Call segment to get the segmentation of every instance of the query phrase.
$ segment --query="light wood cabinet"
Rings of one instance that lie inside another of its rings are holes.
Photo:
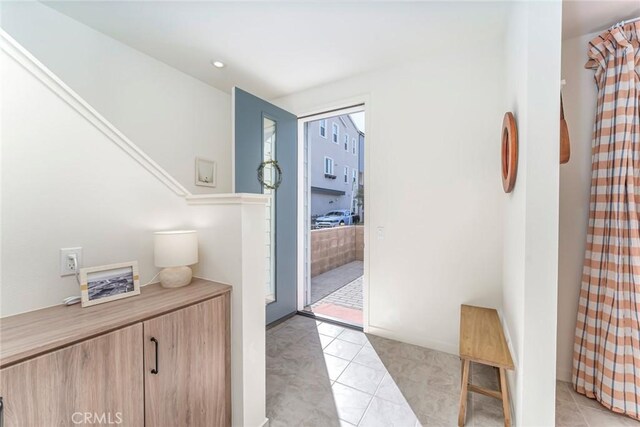
[[[144,412],[141,403],[144,399],[142,374],[142,324],[137,324],[35,358],[0,371],[0,388],[4,404],[4,426],[71,426],[84,423],[85,417],[97,420],[96,424],[118,423],[129,426],[140,426],[144,424]]]
[[[144,322],[145,370],[145,394],[146,398],[145,415],[148,426],[224,426],[230,424],[229,399],[225,398],[229,393],[227,352],[229,336],[227,326],[227,304],[224,296],[208,301],[159,317]]]
[[[0,395],[2,402],[0,426],[4,420],[3,427],[34,426],[114,425],[163,427],[186,426],[222,427],[231,425],[230,384],[230,287],[198,279],[186,289],[164,289],[154,285],[144,287],[140,296],[83,309],[79,307],[54,307],[2,319],[0,323]]]

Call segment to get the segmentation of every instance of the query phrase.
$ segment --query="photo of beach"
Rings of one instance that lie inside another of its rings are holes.
[[[111,270],[89,273],[87,276],[88,296],[89,300],[94,300],[134,291],[134,276],[132,267],[125,267]]]

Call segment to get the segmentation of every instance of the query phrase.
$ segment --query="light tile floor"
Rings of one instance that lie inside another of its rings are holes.
[[[322,426],[380,426],[413,427],[421,425],[457,426],[460,379],[460,360],[453,355],[364,334],[357,331],[299,316],[294,317],[267,331],[267,414],[271,426]],[[596,402],[574,393],[569,384],[558,382],[557,425],[597,427],[640,425],[630,418],[610,413]],[[466,426],[503,426],[502,409],[499,401],[474,393],[470,393]],[[480,365],[472,365],[472,381],[477,384],[496,388],[497,384],[494,370]]]
[[[570,383],[558,381],[556,389],[556,425],[559,427],[602,427],[633,426],[640,427],[640,422],[623,415],[617,414],[609,410],[594,400],[575,392]]]

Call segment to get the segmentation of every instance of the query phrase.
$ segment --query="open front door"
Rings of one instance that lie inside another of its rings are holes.
[[[235,191],[241,193],[264,193],[272,196],[267,208],[265,230],[266,259],[263,265],[254,267],[265,269],[265,282],[264,286],[266,309],[266,320],[268,324],[296,311],[297,223],[297,117],[292,114],[238,88],[234,88],[235,164]]]

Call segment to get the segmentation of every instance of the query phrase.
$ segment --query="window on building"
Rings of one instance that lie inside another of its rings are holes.
[[[356,169],[353,169],[352,172],[352,182],[357,185],[357,173]]]
[[[345,166],[344,169],[344,182],[347,183],[348,183],[348,173],[349,171],[347,166]]]
[[[337,144],[339,143],[339,127],[337,123],[333,123],[332,126],[332,141]]]
[[[324,119],[319,121],[319,133],[321,137],[326,138],[326,119],[325,121]]]
[[[344,150],[347,151],[348,151],[349,137],[348,133],[347,135],[346,133],[344,136]]]
[[[356,138],[352,139],[352,154],[356,155],[357,153],[356,139],[354,139]]]
[[[324,173],[327,175],[334,175],[334,161],[332,158],[328,157],[324,157]]]

